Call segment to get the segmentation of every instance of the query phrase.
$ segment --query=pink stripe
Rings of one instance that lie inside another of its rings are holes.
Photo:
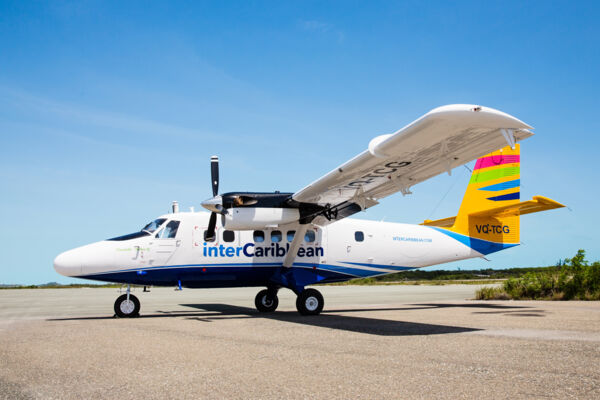
[[[494,156],[490,156],[484,157],[478,159],[475,166],[475,170],[504,164],[515,163],[520,163],[520,155],[509,155],[505,156],[499,155]]]

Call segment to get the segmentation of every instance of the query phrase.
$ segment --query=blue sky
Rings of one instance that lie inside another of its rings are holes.
[[[167,211],[172,200],[178,200],[185,210],[210,196],[209,157],[217,153],[221,159],[221,191],[294,191],[365,149],[373,136],[393,132],[436,106],[454,103],[482,104],[505,111],[535,127],[536,135],[522,143],[522,198],[540,194],[562,201],[571,208],[522,217],[522,246],[488,256],[492,261],[477,260],[447,264],[441,268],[475,268],[550,265],[584,247],[591,259],[600,259],[597,160],[599,138],[600,9],[596,2],[463,1],[459,2],[288,2],[114,1],[32,2],[0,0],[0,204],[2,253],[0,283],[69,282],[54,272],[51,261],[58,253],[83,244],[138,230],[145,222]],[[463,167],[414,187],[412,196],[393,195],[358,218],[412,223],[455,215],[468,180],[468,171]]]

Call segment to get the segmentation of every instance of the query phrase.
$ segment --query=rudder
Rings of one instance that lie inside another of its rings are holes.
[[[485,211],[503,206],[511,206],[520,202],[520,145],[516,144],[514,149],[508,146],[479,158],[476,163],[454,224],[449,230],[477,239],[511,245],[518,245],[520,240],[519,229],[520,215],[476,215]],[[508,246],[500,246],[504,248]]]

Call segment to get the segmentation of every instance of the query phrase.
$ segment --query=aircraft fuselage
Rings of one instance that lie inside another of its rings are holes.
[[[111,282],[142,285],[173,286],[177,285],[196,288],[253,286],[303,286],[317,283],[340,282],[356,278],[382,275],[456,260],[483,256],[479,252],[435,228],[417,225],[361,220],[348,218],[323,227],[311,226],[307,232],[291,268],[282,267],[283,261],[290,248],[295,226],[277,227],[253,231],[227,231],[218,226],[214,242],[204,241],[204,232],[208,224],[209,212],[183,212],[163,215],[157,221],[164,220],[154,231],[97,242],[62,253],[54,260],[57,272],[67,276]],[[171,221],[178,222],[175,234],[164,233]],[[290,284],[282,276],[286,274],[294,281]]]

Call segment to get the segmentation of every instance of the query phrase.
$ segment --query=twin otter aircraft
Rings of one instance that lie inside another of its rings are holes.
[[[257,293],[255,307],[262,312],[273,312],[278,306],[277,292],[281,287],[290,289],[297,295],[296,308],[302,315],[317,315],[323,310],[324,301],[320,292],[306,286],[321,283],[340,282],[361,277],[369,277],[459,260],[484,256],[519,244],[520,215],[562,207],[560,203],[537,195],[528,201],[520,202],[520,150],[517,142],[533,135],[530,126],[507,114],[490,108],[472,105],[448,105],[433,110],[395,133],[378,136],[371,140],[366,150],[295,193],[269,193],[233,192],[219,195],[218,157],[211,157],[212,197],[201,204],[211,212],[180,212],[175,203],[172,213],[158,217],[138,232],[94,243],[62,253],[54,261],[55,270],[65,276],[127,284],[127,293],[117,298],[113,308],[118,317],[139,316],[140,302],[129,290],[129,284],[202,288],[255,286],[267,288]],[[395,193],[410,194],[410,187],[478,158],[457,216],[415,225],[351,219],[347,217],[378,204],[378,200]]]

